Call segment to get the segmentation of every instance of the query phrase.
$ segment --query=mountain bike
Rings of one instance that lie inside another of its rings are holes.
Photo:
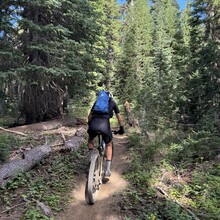
[[[96,202],[96,199],[98,195],[101,184],[105,181],[105,175],[104,177],[105,171],[105,167],[104,167],[106,159],[106,147],[105,143],[102,139],[102,137],[101,133],[98,133],[98,143],[96,148],[95,146],[91,157],[91,159],[90,163],[88,176],[85,188],[85,197],[87,204],[92,205]],[[113,159],[114,149],[113,140],[112,143],[112,161]],[[118,131],[111,131],[115,134],[118,134]]]

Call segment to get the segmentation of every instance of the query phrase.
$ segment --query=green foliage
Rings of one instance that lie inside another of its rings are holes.
[[[139,134],[134,133],[129,137],[130,143],[130,148],[131,163],[125,174],[130,183],[130,187],[124,192],[122,201],[119,203],[125,211],[127,216],[133,219],[171,219],[194,220],[196,215],[200,219],[209,220],[207,219],[219,220],[219,202],[220,192],[219,188],[220,186],[218,158],[215,156],[219,154],[219,145],[220,141],[219,137],[207,132],[191,133],[184,133],[169,129],[170,130],[161,130],[155,133],[155,142],[150,142]]]
[[[94,9],[94,7],[89,0],[79,1],[68,1],[64,0],[60,1],[56,0],[52,2],[48,1],[35,0],[28,3],[21,0],[17,1],[7,1],[0,3],[2,9],[0,13],[2,18],[0,30],[3,47],[1,47],[0,56],[1,63],[0,68],[1,76],[4,76],[3,89],[7,91],[6,96],[16,96],[19,101],[19,109],[26,117],[26,122],[29,123],[43,120],[43,118],[60,116],[63,110],[60,107],[62,92],[67,88],[72,98],[78,95],[88,95],[88,90],[92,88],[91,83],[95,78],[94,73],[99,62],[96,58],[98,57],[100,51],[95,48],[95,43],[97,43],[99,34],[101,34],[97,20],[100,16]],[[16,82],[13,86],[9,86],[12,80],[9,79],[13,76],[16,76]],[[7,58],[10,57],[10,62],[6,62]]]
[[[189,52],[190,58],[189,67],[187,72],[188,82],[185,88],[185,95],[187,100],[184,105],[185,110],[184,110],[188,117],[187,121],[190,123],[202,123],[207,122],[207,117],[209,117],[209,125],[215,125],[215,118],[219,113],[219,88],[217,85],[216,78],[218,74],[218,70],[216,69],[216,65],[219,65],[219,49],[217,32],[217,27],[219,23],[219,19],[217,15],[219,8],[219,2],[217,6],[212,0],[208,2],[195,0],[192,3],[191,12],[188,11],[188,18],[190,15],[190,19],[188,19],[188,23],[190,23],[190,28],[187,30],[190,31],[190,35],[189,44],[187,49]]]
[[[191,189],[190,193],[193,200],[197,207],[201,207],[205,211],[200,216],[204,215],[206,220],[207,219],[219,219],[220,211],[219,198],[220,200],[220,166],[218,165],[214,165],[206,164],[206,167],[202,168],[199,169],[194,172],[192,182],[190,185]]]
[[[45,220],[52,220],[55,218],[50,218],[42,214],[41,215],[41,211],[40,208],[31,207],[26,213],[25,212],[24,218],[21,218],[21,220],[24,219],[31,220],[36,220],[40,219]]]
[[[122,38],[121,42],[122,52],[119,58],[116,77],[118,81],[117,87],[117,91],[120,95],[123,102],[126,100],[135,103],[142,85],[143,80],[146,70],[149,66],[152,47],[152,18],[150,13],[150,9],[146,0],[140,0],[135,2],[134,6],[130,5],[126,12],[126,16],[124,20],[124,24],[122,31]]]
[[[141,139],[140,134],[136,134],[134,133],[129,136],[130,150],[131,155],[132,159],[131,163],[131,167],[129,167],[128,171],[126,174],[126,178],[133,182],[133,185],[136,186],[141,189],[142,188],[147,188],[150,184],[150,179],[152,178],[151,165],[149,162],[150,160],[153,156],[155,152],[155,148],[150,146],[149,144],[148,148],[148,151],[144,150],[143,151],[143,146],[141,143]]]
[[[82,147],[80,152],[73,152],[66,154],[54,155],[53,157],[43,161],[37,165],[36,169],[26,173],[18,175],[14,180],[8,183],[5,187],[0,189],[1,194],[0,199],[5,209],[10,209],[11,206],[13,206],[13,202],[20,200],[24,201],[25,212],[21,219],[54,219],[53,217],[49,218],[43,214],[37,202],[39,201],[50,207],[53,213],[57,213],[61,211],[66,206],[69,199],[69,193],[73,186],[70,182],[72,182],[75,177],[75,174],[81,171],[84,172],[86,167],[85,160],[82,160],[85,148],[86,147]]]
[[[15,149],[15,146],[17,146],[19,141],[14,136],[10,135],[0,134],[0,163],[5,162],[8,158],[10,151],[10,150]]]
[[[173,0],[158,1],[154,0],[151,5],[151,14],[150,15],[144,1],[130,1],[124,14],[124,25],[122,31],[122,52],[118,64],[118,71],[117,78],[119,79],[118,90],[123,96],[121,100],[127,100],[134,103],[142,125],[145,130],[157,128],[162,126],[167,127],[172,127],[178,123],[189,124],[197,124],[202,125],[202,129],[213,131],[217,129],[213,127],[219,122],[219,89],[218,84],[219,48],[218,26],[219,22],[218,12],[220,4],[215,1],[206,2],[206,1],[195,0],[188,4],[181,17],[179,12],[177,2]]]
[[[220,153],[219,148],[218,146],[220,142],[220,138],[210,133],[204,132],[198,132],[200,133],[195,133],[190,135],[187,137],[182,141],[178,143],[172,143],[170,146],[170,151],[169,156],[171,161],[175,163],[182,163],[186,162],[187,165],[190,162],[201,162],[205,160],[211,160],[211,158],[215,157],[216,154]]]
[[[75,118],[79,118],[87,120],[88,113],[90,108],[88,106],[84,106],[84,108],[82,105],[78,105],[77,103],[75,104],[70,105],[70,107],[68,109],[69,113],[68,114],[73,117]]]
[[[192,220],[194,219],[193,216],[191,216],[186,212],[177,204],[171,201],[166,201],[166,202],[165,206],[161,212],[162,216],[166,219],[170,219],[175,220],[175,219],[182,220]]]
[[[176,102],[178,99],[178,88],[179,70],[178,72],[179,61],[178,57],[180,52],[177,46],[180,40],[180,36],[178,34],[180,27],[178,10],[178,6],[175,1],[169,0],[164,1],[153,1],[152,8],[152,15],[154,26],[152,37],[153,41],[152,56],[152,61],[146,70],[144,77],[144,85],[141,94],[143,94],[139,99],[139,108],[141,109],[140,116],[142,119],[142,124],[146,127],[159,126],[161,119],[167,124],[174,119],[176,108]]]
[[[146,203],[148,199],[152,199],[152,205],[154,205],[153,199],[155,198],[155,192],[153,189],[149,188],[148,190],[142,191],[137,190],[134,188],[128,188],[121,196],[123,197],[122,198],[120,202],[120,206],[122,206],[125,211],[126,215],[126,219],[130,220],[131,219],[140,220],[142,219],[157,220],[161,219],[158,212],[152,207],[148,206],[147,210],[146,207]]]

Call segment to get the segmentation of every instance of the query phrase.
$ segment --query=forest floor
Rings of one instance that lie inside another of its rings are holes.
[[[65,207],[56,207],[56,209],[61,211],[54,212],[53,207],[52,208],[52,219],[67,220],[97,220],[102,219],[111,220],[124,219],[123,215],[120,211],[120,208],[116,205],[120,199],[120,193],[129,184],[123,178],[122,176],[129,162],[127,149],[128,139],[125,135],[121,136],[117,135],[114,138],[115,154],[112,169],[112,174],[108,182],[102,185],[98,196],[97,201],[94,205],[87,205],[85,199],[86,169],[88,169],[87,154],[88,153],[85,146],[83,151],[76,158],[76,163],[80,163],[75,167],[84,167],[74,171],[74,177],[68,181],[68,193],[64,197],[66,198]],[[19,219],[48,219],[40,210],[41,214],[38,213],[39,207],[35,209],[30,205],[25,205],[26,201],[32,198],[32,203],[36,200],[40,200],[41,197],[45,205],[53,203],[55,201],[45,203],[46,200],[43,195],[39,197],[40,192],[36,191],[40,188],[39,190],[44,191],[43,184],[47,185],[51,183],[44,181],[47,177],[47,174],[42,174],[47,172],[48,167],[52,167],[52,162],[56,156],[54,155],[49,158],[43,164],[33,168],[34,172],[30,176],[35,176],[35,180],[31,179],[34,183],[38,182],[38,186],[31,186],[29,190],[25,189],[25,184],[19,183],[22,182],[29,181],[24,179],[17,182],[12,182],[12,188],[10,185],[3,189],[0,201],[1,206],[0,211],[0,220]],[[36,142],[43,143],[45,140],[45,136],[49,137],[49,141],[56,143],[62,142],[61,132],[65,137],[67,141],[78,127],[86,127],[86,125],[80,122],[76,123],[72,121],[65,120],[65,126],[62,125],[59,120],[54,121],[13,128],[11,130],[18,132],[28,133],[29,137],[32,136]],[[22,149],[23,149],[33,147],[33,143],[26,145],[23,142]],[[29,199],[24,201],[21,196]],[[11,155],[15,154],[12,150]],[[59,174],[53,174],[54,177]],[[40,178],[38,176],[40,172]],[[41,185],[39,187],[39,181]],[[57,128],[52,128],[57,126]],[[27,211],[27,209],[32,211]]]
[[[107,183],[101,185],[100,191],[98,195],[97,202],[93,205],[87,205],[85,201],[85,195],[84,197],[86,178],[85,174],[79,175],[76,182],[76,188],[72,192],[73,200],[66,211],[61,214],[58,219],[67,220],[79,220],[77,219],[84,220],[114,220],[123,219],[117,207],[118,198],[117,193],[122,191],[129,184],[123,179],[122,175],[126,167],[128,162],[126,150],[127,142],[127,136],[115,136],[114,138],[115,154],[112,169],[112,174]]]
[[[87,134],[84,142],[79,149],[63,151],[54,151],[29,171],[19,175],[0,189],[0,220],[84,220],[99,220],[140,219],[201,220],[220,220],[219,216],[220,183],[219,148],[220,138],[211,134],[197,133],[188,137],[186,132],[170,130],[166,133],[162,132],[154,135],[148,139],[141,139],[139,132],[126,130],[129,136],[114,135],[115,155],[113,162],[112,175],[107,183],[102,184],[96,203],[88,206],[85,201],[85,195],[86,173],[88,173],[88,150],[86,144]],[[84,128],[85,134],[87,126],[83,120],[62,119],[9,129],[16,133],[12,133],[5,130],[0,130],[0,147],[9,146],[9,159],[15,159],[22,160],[26,152],[46,142],[50,145],[61,148],[76,134],[79,128]],[[22,132],[28,136],[25,136],[17,132]],[[150,141],[154,136],[156,141]]]

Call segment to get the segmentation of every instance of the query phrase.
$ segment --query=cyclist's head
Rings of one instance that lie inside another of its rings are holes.
[[[110,99],[111,98],[113,98],[113,96],[112,92],[108,91]]]
[[[108,94],[110,98],[113,98],[113,93],[104,89],[102,89],[98,91],[97,96],[99,96],[100,92],[104,91]]]

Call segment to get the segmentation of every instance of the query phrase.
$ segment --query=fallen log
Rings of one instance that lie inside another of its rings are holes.
[[[67,141],[66,142],[63,148],[60,148],[60,151],[71,150],[69,151],[78,150],[82,143],[84,139],[85,138],[81,137],[76,136],[72,138]]]
[[[68,150],[70,151],[74,150],[78,150],[81,145],[85,139],[84,137],[86,133],[86,132],[85,128],[82,127],[77,130],[76,131],[75,135],[67,141],[66,140],[63,134],[61,134],[63,141],[63,143],[58,143],[54,145],[52,145],[52,146],[55,152],[56,151],[64,151]]]
[[[31,168],[43,159],[47,157],[50,153],[51,152],[51,148],[50,145],[41,145],[43,146],[38,146],[25,153],[23,159],[18,160],[20,159],[13,160],[3,165],[0,169],[0,185],[3,186],[9,181],[15,177],[19,174],[31,169]]]
[[[64,146],[56,149],[51,145],[50,144],[46,144],[39,146],[33,148],[27,151],[23,152],[23,155],[21,159],[15,159],[5,164],[1,167],[0,168],[0,186],[3,186],[8,182],[13,179],[20,173],[26,172],[32,168],[38,163],[49,156],[52,152],[56,151],[77,150],[78,150],[81,145],[84,141],[85,139],[83,135],[84,134],[85,136],[86,130],[82,128],[81,127],[72,138],[65,142]]]
[[[19,127],[19,131],[31,131],[29,130],[38,131],[46,131],[50,130],[55,129],[62,126],[73,126],[77,124],[79,122],[75,119],[69,118],[64,118],[62,119],[56,119],[49,121],[48,121],[37,123],[26,125],[24,125],[17,127],[10,128],[10,130],[17,130]]]

